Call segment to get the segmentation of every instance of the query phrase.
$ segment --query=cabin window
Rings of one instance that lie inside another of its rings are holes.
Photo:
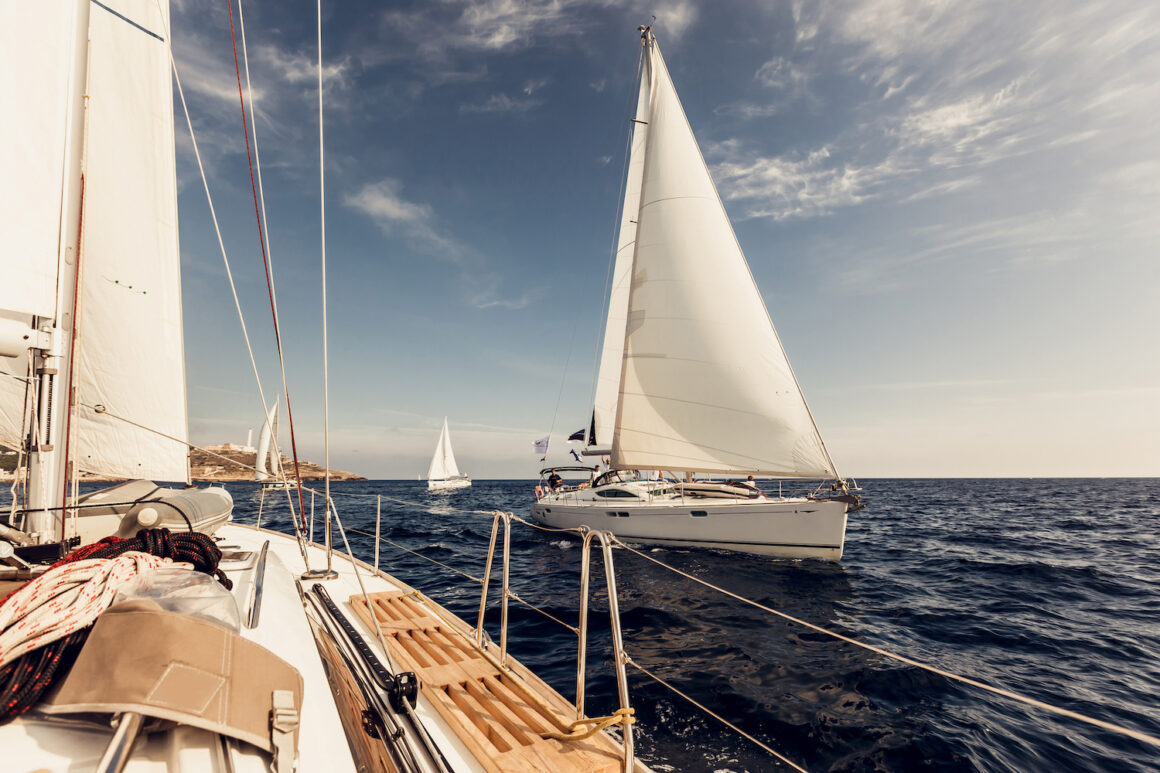
[[[595,492],[597,496],[608,498],[630,498],[637,499],[638,497],[634,494],[630,492],[618,489],[609,489]]]
[[[618,517],[625,518],[631,517],[630,516],[630,512],[621,511],[617,513]]]
[[[707,511],[701,510],[694,510],[690,512],[691,516],[696,517],[707,517],[708,515]]]

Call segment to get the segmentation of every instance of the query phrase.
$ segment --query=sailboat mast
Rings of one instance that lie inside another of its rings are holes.
[[[65,157],[59,223],[57,288],[55,317],[36,317],[35,328],[48,335],[43,347],[33,347],[33,389],[38,395],[32,431],[26,441],[29,446],[29,478],[24,529],[39,543],[48,543],[59,538],[58,522],[64,516],[60,508],[65,501],[68,428],[78,285],[80,266],[82,209],[84,192],[85,90],[87,75],[90,0],[77,0],[74,11],[64,153]]]

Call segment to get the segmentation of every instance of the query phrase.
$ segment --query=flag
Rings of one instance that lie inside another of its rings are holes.
[[[586,430],[583,428],[574,432],[568,437],[568,442],[581,442],[585,440],[586,434],[585,436]]]
[[[548,449],[550,436],[546,436],[542,438],[534,441],[534,453],[542,457],[546,456]]]
[[[569,449],[571,454],[579,464],[583,462],[583,460],[579,454],[573,449]]]

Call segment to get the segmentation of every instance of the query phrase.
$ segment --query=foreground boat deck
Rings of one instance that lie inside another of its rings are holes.
[[[506,669],[497,667],[499,652],[493,644],[477,649],[466,624],[401,582],[358,561],[358,569],[387,644],[384,653],[361,591],[355,564],[335,552],[332,566],[338,577],[321,582],[337,607],[392,673],[414,671],[421,683],[413,713],[452,771],[596,771],[610,773],[623,768],[623,749],[603,731],[585,740],[560,741],[542,738],[541,733],[557,732],[576,716],[574,707],[527,669],[509,659]],[[334,659],[324,667],[300,590],[309,592],[315,581],[299,581],[304,566],[298,542],[285,534],[229,523],[215,534],[224,553],[221,567],[234,582],[233,592],[243,619],[242,636],[265,647],[297,668],[304,681],[297,769],[301,771],[351,771],[372,769],[395,770],[382,743],[367,735],[358,719],[363,703],[356,684],[335,674]],[[0,742],[5,750],[7,771],[75,771],[95,768],[113,733],[110,728],[30,714],[0,728]],[[268,771],[270,756],[254,748],[190,726],[140,737],[125,770],[134,773],[161,771]],[[312,569],[326,567],[325,550],[311,544],[306,551]],[[259,621],[253,629],[244,624],[256,607]],[[260,556],[268,543],[264,571],[259,578]],[[638,761],[633,770],[648,770]]]

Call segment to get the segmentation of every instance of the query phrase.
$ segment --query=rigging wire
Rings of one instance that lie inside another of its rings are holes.
[[[255,381],[264,404],[265,399],[251,341],[248,332],[221,231],[196,137],[173,51],[170,36],[166,44],[170,62],[190,137],[191,143],[197,163],[220,251],[222,257]],[[302,541],[304,536],[294,515],[293,502],[288,502],[300,551],[305,563],[306,551]],[[186,440],[174,438],[156,430],[133,422],[125,418],[108,414],[134,425],[193,448]],[[98,412],[107,413],[103,408],[99,409],[95,406],[85,405]]]
[[[267,253],[265,231],[263,227],[264,220],[259,201],[249,135],[249,130],[246,124],[246,110],[241,78],[234,23],[232,0],[226,0],[230,24],[231,39],[242,119],[243,133],[245,139],[247,159],[254,201],[262,259],[273,317],[275,335],[280,363],[283,358],[270,263]],[[288,421],[290,427],[291,447],[295,465],[295,473],[299,474],[299,465],[290,398],[286,384],[283,364],[283,384],[286,394]],[[299,488],[299,515],[304,519],[304,503],[300,485]],[[263,405],[263,414],[266,410],[264,393],[261,389],[259,378],[259,392]],[[241,7],[239,0],[239,16]]]
[[[319,123],[319,142],[321,253],[322,330],[323,358],[323,435],[325,482],[325,498],[328,520],[331,512],[329,447],[328,357],[326,242],[325,196],[325,176],[323,110],[322,22],[321,13],[321,0],[317,0],[318,91]],[[326,537],[328,549],[331,543],[329,528]],[[298,486],[301,493],[301,479]],[[290,434],[293,440],[293,429]]]

